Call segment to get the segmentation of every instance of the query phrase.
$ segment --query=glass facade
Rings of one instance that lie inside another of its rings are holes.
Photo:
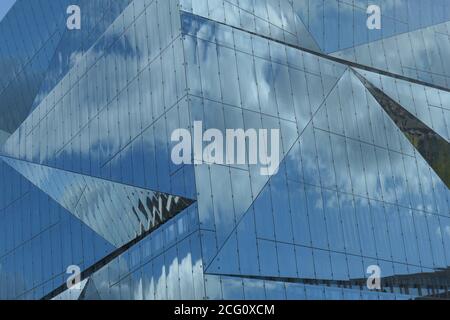
[[[444,0],[250,0],[18,0],[0,24],[0,264],[0,299],[383,299],[450,298],[450,68],[446,60],[450,55],[450,2]],[[201,163],[173,161],[173,131],[183,129],[195,137],[198,122],[203,123],[203,130],[277,130],[280,134],[278,150],[272,140],[266,148],[279,151],[279,170],[271,175],[261,175],[263,164]],[[367,25],[367,7],[373,3],[381,9],[381,30],[371,30]],[[81,30],[69,30],[66,25],[68,5],[80,6]],[[79,287],[67,288],[71,265],[82,271]],[[380,287],[373,289],[368,285],[374,265],[380,270]]]

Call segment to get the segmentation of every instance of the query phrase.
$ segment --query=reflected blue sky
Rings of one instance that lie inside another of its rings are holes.
[[[82,298],[91,299],[334,299],[388,298],[393,299],[433,295],[450,286],[450,278],[441,274],[450,271],[450,191],[409,140],[383,106],[387,98],[444,138],[450,138],[450,91],[426,85],[433,82],[450,89],[450,73],[444,58],[450,54],[450,20],[437,26],[421,6],[417,7],[424,18],[407,33],[387,22],[387,32],[371,38],[356,25],[365,25],[364,1],[314,0],[221,1],[213,0],[97,0],[95,7],[87,0],[53,0],[20,0],[0,28],[6,46],[0,46],[0,129],[12,133],[1,148],[0,165],[0,299],[52,297],[66,288],[67,266],[78,265],[88,279]],[[169,134],[180,128],[191,130],[195,121],[202,121],[205,129],[280,129],[280,172],[270,178],[260,174],[260,166],[220,164],[178,166],[170,160],[173,145]],[[84,5],[83,33],[66,32],[63,8],[70,3]],[[169,197],[154,197],[157,193],[196,199],[196,203],[169,219],[164,218]],[[384,292],[366,292],[367,266],[380,266]],[[434,0],[428,14],[439,11],[450,0]],[[409,22],[409,10],[401,20],[397,8],[386,17]],[[377,98],[355,72],[379,89]],[[385,0],[391,4],[417,3],[421,0]],[[335,55],[359,65],[324,56],[339,49]],[[47,21],[51,16],[61,16],[55,24]],[[152,231],[158,215],[160,228]],[[305,18],[292,9],[295,3]]]
[[[9,10],[13,5],[16,1],[17,0],[1,0],[0,3],[0,21],[2,20]]]

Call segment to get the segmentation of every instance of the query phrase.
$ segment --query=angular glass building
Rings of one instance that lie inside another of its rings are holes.
[[[444,0],[76,0],[18,0],[0,24],[0,299],[409,299],[450,297],[450,45],[450,1]],[[261,165],[203,164],[176,164],[172,159],[172,133],[179,128],[194,133],[194,123],[201,121],[204,129],[276,129],[280,131],[279,170],[273,176],[260,175]],[[68,6],[80,7],[81,29],[67,28]],[[368,28],[369,4],[381,8],[381,29]],[[80,270],[79,283],[71,288],[72,270]],[[370,280],[380,276],[380,287],[367,286]]]

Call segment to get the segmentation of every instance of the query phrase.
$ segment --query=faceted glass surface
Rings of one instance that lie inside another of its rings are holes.
[[[450,55],[450,10],[448,0],[373,1],[381,7],[381,30],[367,29],[367,1],[307,0],[70,0],[18,1],[0,24],[0,230],[0,299],[413,299],[421,297],[448,298],[450,281],[450,202],[449,179],[450,157],[450,68],[445,59]],[[202,121],[203,131],[237,129],[280,130],[279,169],[272,175],[261,175],[262,164],[178,163],[172,161],[173,132],[179,128],[195,136],[195,123]],[[67,6],[79,5],[82,21],[81,30],[67,30]],[[85,276],[79,289],[67,289],[70,267],[78,266]],[[381,290],[370,290],[366,283],[373,265],[381,269]]]

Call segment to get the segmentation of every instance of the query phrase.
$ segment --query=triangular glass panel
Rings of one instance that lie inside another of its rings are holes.
[[[116,247],[120,247],[127,243],[148,233],[157,228],[192,204],[193,200],[164,193],[138,188],[48,167],[10,158],[0,157],[8,164],[56,201]]]
[[[357,69],[357,72],[375,86],[413,115],[448,141],[450,141],[450,134],[449,130],[450,120],[450,92],[394,78],[371,72],[365,70]]]
[[[396,124],[411,143],[433,169],[444,183],[450,188],[450,143],[398,103],[385,93],[357,72],[355,72],[356,75]]]
[[[84,288],[84,289],[80,295],[78,300],[101,300],[100,294],[99,293],[96,287],[94,280],[91,278],[89,278]]]

